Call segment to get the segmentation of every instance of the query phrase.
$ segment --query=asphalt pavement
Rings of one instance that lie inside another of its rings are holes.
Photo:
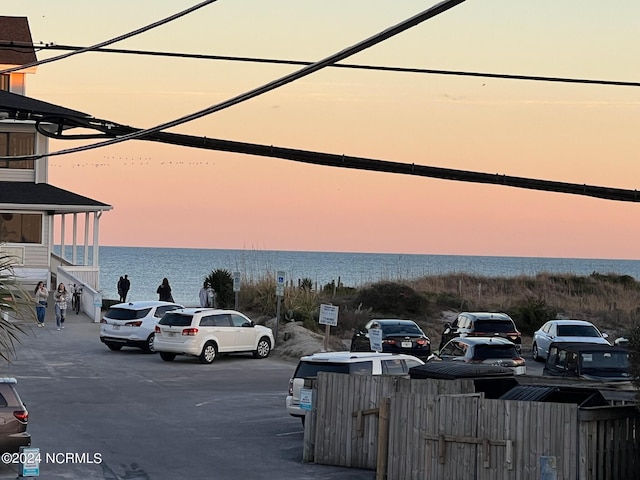
[[[28,324],[12,364],[0,364],[0,376],[16,377],[18,390],[29,411],[28,431],[32,434],[32,446],[40,452],[39,478],[55,480],[81,479],[130,480],[226,479],[373,480],[375,472],[312,464],[302,462],[303,432],[299,420],[285,414],[284,401],[295,362],[282,360],[273,355],[261,361],[247,355],[220,357],[212,365],[201,365],[194,358],[179,357],[173,362],[163,362],[159,356],[126,347],[119,352],[111,352],[99,340],[99,326],[84,315],[69,314],[63,330],[56,330],[53,309],[49,307],[44,329]],[[0,479],[18,478],[18,464],[0,463]]]

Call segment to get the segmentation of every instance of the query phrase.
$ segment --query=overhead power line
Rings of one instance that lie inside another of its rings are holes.
[[[582,84],[613,86],[619,86],[640,87],[640,82],[613,80],[577,78],[565,77],[515,74],[419,68],[413,67],[383,66],[374,65],[337,63],[328,67],[335,68],[390,72],[428,74],[454,76],[475,77],[499,79]],[[219,55],[125,49],[105,48],[100,48],[90,50],[97,53],[105,53],[161,57],[239,62],[303,66],[312,64],[313,62],[301,60]],[[44,50],[55,50],[72,51],[81,50],[86,47],[64,45],[42,44],[21,44],[13,42],[0,42],[0,49],[33,48]]]
[[[277,158],[293,161],[324,166],[400,174],[474,183],[491,184],[534,190],[562,193],[626,202],[640,202],[640,192],[633,190],[521,177],[498,174],[493,174],[397,162],[295,149],[202,137],[164,132],[156,132],[143,136],[143,140],[195,148]],[[109,136],[127,135],[141,130],[131,127],[93,119],[70,119],[70,125],[95,129]],[[49,137],[60,139],[67,138],[63,133],[52,133],[46,128],[37,130]]]
[[[0,70],[0,74],[8,73],[61,60],[68,57],[82,53],[95,50],[132,37],[148,31],[157,27],[163,25],[217,1],[218,0],[206,0],[194,6],[141,28],[106,41],[65,54],[11,68]]]
[[[389,28],[323,59],[306,66],[294,72],[274,80],[254,89],[212,106],[196,112],[150,128],[121,136],[108,141],[52,152],[46,154],[15,156],[9,158],[14,160],[23,159],[36,159],[45,157],[56,156],[86,151],[111,145],[138,138],[195,120],[256,97],[304,77],[371,47],[401,33],[462,3],[467,0],[445,0]],[[8,157],[0,157],[0,159],[8,159]]]

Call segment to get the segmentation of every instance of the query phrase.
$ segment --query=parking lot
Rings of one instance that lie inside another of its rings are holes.
[[[302,463],[303,431],[299,420],[288,416],[284,409],[284,400],[295,363],[272,357],[257,361],[249,355],[223,357],[208,365],[201,365],[195,359],[179,357],[172,363],[163,362],[158,356],[127,348],[114,353],[100,343],[98,336],[99,326],[85,317],[70,314],[65,329],[58,331],[49,317],[45,328],[28,327],[29,333],[17,347],[18,356],[11,365],[3,364],[0,375],[18,378],[18,390],[29,411],[29,431],[32,436],[32,446],[40,449],[40,478],[53,479],[163,480],[188,479],[374,479],[374,472]],[[16,464],[2,464],[0,468],[0,478],[16,478],[18,469]]]

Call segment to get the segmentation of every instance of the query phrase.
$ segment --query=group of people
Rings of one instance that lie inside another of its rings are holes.
[[[127,274],[120,277],[117,284],[117,290],[119,297],[119,302],[123,303],[126,302],[126,298],[130,289],[130,281]]]
[[[71,296],[63,283],[60,283],[54,293],[56,322],[57,330],[63,329],[66,316],[67,304],[71,300]],[[34,291],[38,327],[44,327],[46,310],[48,306],[49,291],[43,281],[39,281]],[[199,295],[200,306],[216,308],[216,293],[206,281],[200,290]],[[165,277],[157,289],[157,293],[160,301],[174,302],[171,287],[167,278]],[[127,274],[118,279],[117,288],[120,302],[125,302],[131,285]]]
[[[60,283],[54,293],[56,324],[57,330],[63,329],[66,316],[67,304],[70,299],[70,295],[66,289],[64,283]],[[45,316],[48,305],[49,292],[44,282],[40,280],[34,290],[34,295],[36,307],[37,327],[45,327]]]

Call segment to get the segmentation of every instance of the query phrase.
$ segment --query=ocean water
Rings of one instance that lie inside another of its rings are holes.
[[[217,268],[240,272],[242,280],[255,280],[275,275],[276,271],[285,271],[287,282],[308,278],[319,286],[338,280],[347,286],[356,287],[382,280],[414,279],[424,276],[457,273],[494,277],[534,276],[539,273],[565,273],[579,275],[589,275],[593,273],[628,275],[640,280],[640,260],[577,259],[561,258],[396,254],[245,250],[131,247],[102,247],[99,252],[101,290],[104,298],[117,299],[117,283],[120,276],[127,274],[131,282],[128,300],[157,299],[156,289],[166,276],[172,287],[174,299],[186,305],[198,305],[198,292],[206,275]],[[70,247],[67,247],[67,258],[71,258]]]

